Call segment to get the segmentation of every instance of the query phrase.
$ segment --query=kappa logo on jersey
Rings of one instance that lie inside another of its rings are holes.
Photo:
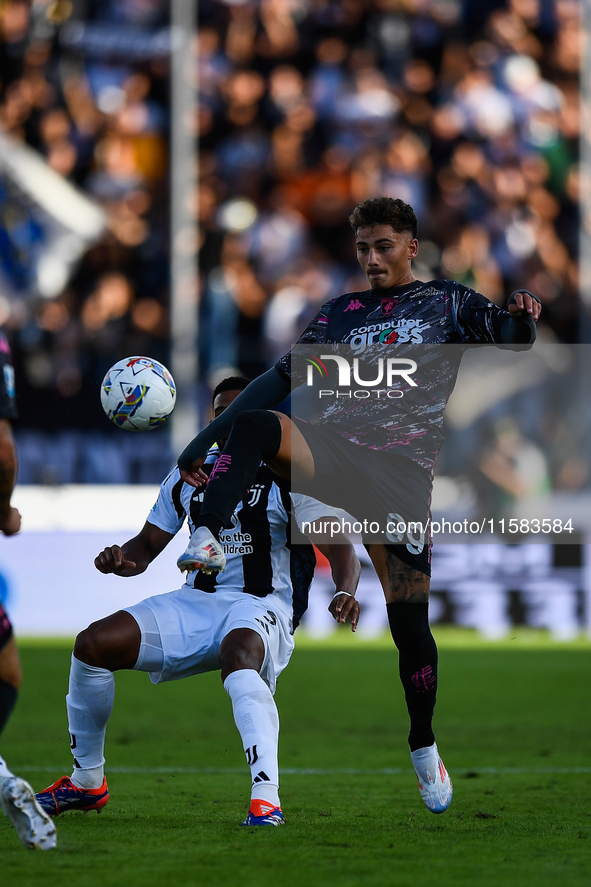
[[[249,499],[246,504],[250,507],[254,507],[259,501],[262,493],[265,488],[265,484],[255,484],[250,488],[249,493],[251,494]]]
[[[390,316],[394,311],[398,304],[399,300],[396,298],[388,297],[390,298],[381,298],[381,314],[386,317]]]
[[[359,299],[351,299],[347,307],[345,308],[344,313],[348,311],[356,311],[367,307],[361,303]]]

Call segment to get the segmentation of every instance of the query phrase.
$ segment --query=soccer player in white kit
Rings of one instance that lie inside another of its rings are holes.
[[[114,670],[131,669],[149,672],[154,683],[220,669],[224,688],[232,700],[233,712],[251,773],[252,785],[250,809],[243,825],[278,825],[284,822],[279,798],[278,749],[279,720],[273,696],[277,678],[288,662],[294,647],[293,632],[305,608],[316,559],[310,542],[289,527],[292,507],[297,524],[335,515],[327,506],[280,488],[269,468],[262,464],[253,484],[232,515],[231,526],[221,535],[227,561],[225,572],[209,576],[197,571],[188,574],[185,585],[177,591],[152,597],[89,626],[77,637],[72,658],[67,706],[74,769],[71,777],[65,776],[37,795],[38,802],[51,817],[68,810],[100,810],[110,799],[104,771],[104,744],[106,727],[114,702]],[[106,548],[94,561],[99,571],[125,576],[141,574],[180,529],[187,517],[192,532],[204,495],[183,482],[176,467],[161,485],[159,497],[139,535],[122,545]],[[349,619],[355,631],[360,609],[354,596],[361,569],[353,548],[345,537],[335,537],[332,543],[318,546],[330,561],[336,592],[329,608],[339,623]],[[214,414],[219,415],[249,382],[240,376],[222,382],[213,393]],[[211,456],[211,465],[218,457],[217,449]]]

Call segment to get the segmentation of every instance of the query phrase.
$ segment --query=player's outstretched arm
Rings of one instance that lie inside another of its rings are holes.
[[[215,419],[210,423],[192,440],[179,457],[178,464],[182,478],[186,482],[191,472],[197,472],[213,443],[228,436],[235,418],[242,411],[254,409],[269,409],[282,401],[290,394],[291,388],[290,383],[274,367],[255,380]]]
[[[99,571],[106,574],[112,573],[124,577],[138,575],[146,570],[148,566],[162,551],[174,536],[150,523],[146,522],[139,534],[121,546],[116,545],[105,548],[95,559],[94,564]]]
[[[331,569],[332,577],[337,590],[328,607],[329,611],[338,623],[344,623],[350,620],[352,632],[356,630],[359,621],[360,607],[355,595],[360,575],[361,567],[353,546],[347,537],[343,534],[339,533],[328,542],[320,542],[310,537],[321,553],[328,559]],[[321,521],[325,522],[331,518],[322,518]]]

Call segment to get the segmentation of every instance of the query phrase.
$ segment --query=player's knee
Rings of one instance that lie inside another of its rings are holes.
[[[261,663],[260,658],[250,650],[240,646],[231,646],[219,654],[219,663],[223,674],[226,675],[238,670],[245,669],[250,669],[259,670]]]
[[[95,667],[107,667],[105,661],[105,633],[102,628],[100,622],[95,622],[77,635],[74,647],[74,656],[80,661]]]
[[[263,663],[265,650],[263,642],[256,632],[245,629],[232,632],[224,638],[218,656],[223,681],[230,673],[243,669],[251,669],[259,671]]]

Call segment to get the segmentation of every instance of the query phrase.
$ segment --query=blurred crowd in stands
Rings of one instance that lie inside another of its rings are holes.
[[[287,348],[326,298],[367,287],[356,265],[348,216],[356,202],[382,193],[411,202],[419,218],[420,251],[414,272],[418,278],[450,277],[476,288],[501,305],[517,286],[532,289],[543,300],[543,334],[554,341],[576,343],[580,338],[577,269],[580,9],[575,0],[225,0],[199,0],[196,48],[199,100],[194,123],[199,145],[199,190],[193,201],[198,234],[201,384],[212,385],[232,367],[254,377]],[[169,25],[169,3],[154,0],[5,0],[0,3],[0,127],[40,151],[52,168],[83,189],[106,209],[109,233],[86,254],[63,294],[51,299],[25,298],[15,285],[9,298],[0,294],[0,313],[14,350],[23,432],[91,428],[107,434],[96,391],[105,370],[120,356],[143,352],[166,361],[168,356],[168,180],[167,163],[169,67],[165,40],[159,39]],[[0,176],[0,257],[6,277],[11,251],[28,247],[6,233],[13,221],[5,208]]]
[[[168,57],[126,59],[120,50],[86,51],[71,21],[76,12],[83,13],[86,27],[104,28],[106,35],[167,26],[167,3],[138,0],[75,3],[35,0],[31,3],[14,1],[0,4],[0,125],[6,133],[29,144],[44,157],[51,168],[82,189],[106,209],[108,233],[86,253],[65,290],[53,299],[35,298],[35,293],[22,292],[14,280],[9,298],[3,295],[0,310],[12,346],[17,378],[21,427],[48,430],[106,428],[96,392],[105,372],[114,361],[132,353],[146,353],[166,361],[168,354],[168,202],[167,155]],[[34,242],[15,227],[14,194],[0,195],[0,237],[8,229],[1,257],[5,275],[10,261],[35,262]]]
[[[222,358],[252,369],[242,345],[260,339],[262,364],[282,352],[324,299],[367,286],[356,267],[348,216],[355,203],[380,193],[411,202],[418,216],[421,246],[415,272],[421,278],[448,276],[475,287],[500,304],[519,285],[537,292],[544,302],[544,324],[562,341],[577,342],[577,228],[579,105],[579,4],[568,0],[462,3],[452,0],[310,2],[306,0],[217,3],[200,3],[199,62],[201,170],[200,214],[203,309],[214,333],[205,340],[224,341],[226,352],[210,357],[213,365]],[[237,306],[233,334],[225,311],[222,336],[217,334],[216,303]]]

